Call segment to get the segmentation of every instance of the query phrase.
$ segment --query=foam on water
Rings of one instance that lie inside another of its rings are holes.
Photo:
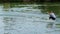
[[[48,20],[48,17],[49,15],[46,14],[43,14],[41,13],[41,10],[38,9],[33,9],[29,7],[24,7],[24,8],[12,8],[9,10],[9,12],[2,12],[2,13],[0,13],[0,32],[2,34],[4,33],[4,34],[55,34],[55,32],[49,32],[49,33],[46,33],[46,31],[52,31],[52,29],[49,29],[46,27],[48,23],[49,24],[50,22],[55,22],[51,20]],[[20,12],[15,12],[15,11],[20,11]],[[10,10],[13,9],[13,12]],[[25,12],[22,12],[22,10],[25,11]],[[26,12],[26,11],[29,11],[29,12]],[[32,11],[30,12],[30,11]],[[3,28],[4,27],[4,28]],[[54,31],[54,30],[53,30]]]

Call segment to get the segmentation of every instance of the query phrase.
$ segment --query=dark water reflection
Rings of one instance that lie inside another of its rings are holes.
[[[57,16],[58,17],[60,18],[60,6],[50,6],[46,5],[48,6],[41,6],[41,8],[42,10],[43,8],[42,13],[50,12],[48,11],[53,11]],[[40,8],[40,6],[37,7]]]
[[[52,11],[58,16],[56,17],[60,17],[60,6],[55,4],[54,5],[50,4],[49,6],[47,3],[47,7],[45,4],[41,6],[34,6],[36,7],[33,6],[34,9],[42,9],[42,11],[40,12],[45,13],[49,11]],[[20,5],[19,3],[11,3],[7,4],[9,3],[5,3],[3,4],[4,8],[4,9],[15,8],[20,8],[25,7],[29,7],[29,5],[27,6]],[[14,11],[12,10],[11,10],[12,12]],[[32,5],[34,5],[33,3]],[[6,11],[7,11],[7,10],[6,9]]]

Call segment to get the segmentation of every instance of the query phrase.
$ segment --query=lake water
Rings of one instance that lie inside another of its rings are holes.
[[[42,8],[38,9],[38,6],[42,7],[42,5],[19,5],[21,4],[17,5],[6,4],[2,5],[4,4],[0,5],[0,34],[60,34],[60,25],[59,21],[60,23],[60,18],[57,17],[57,19],[55,21],[51,20],[48,19],[49,15],[41,11],[44,10]],[[58,13],[57,15],[59,15]]]

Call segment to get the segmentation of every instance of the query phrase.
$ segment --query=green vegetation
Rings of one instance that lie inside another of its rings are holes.
[[[58,2],[60,0],[0,0],[0,3],[7,3],[5,2],[14,3],[12,2],[19,3],[17,2],[22,3],[38,3],[38,4],[46,2]]]

